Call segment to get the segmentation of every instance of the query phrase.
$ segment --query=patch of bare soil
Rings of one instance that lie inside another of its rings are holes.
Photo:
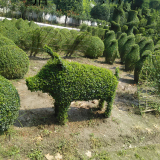
[[[124,71],[124,66],[120,64],[119,58],[113,65],[105,64],[103,56],[97,59],[90,59],[82,57],[75,57],[66,59],[69,61],[76,61],[81,63],[88,64],[109,69],[114,72],[116,67],[120,67],[120,77],[111,117],[106,119],[100,114],[103,112],[97,112],[95,109],[98,104],[98,100],[92,100],[88,102],[82,101],[75,101],[71,103],[70,110],[68,111],[69,119],[65,126],[60,126],[56,124],[54,116],[54,99],[46,93],[39,92],[29,92],[25,83],[25,78],[30,76],[34,76],[46,63],[49,57],[50,56],[39,56],[36,58],[30,58],[30,68],[24,79],[18,80],[13,80],[12,82],[17,89],[19,93],[21,101],[21,105],[19,117],[15,123],[14,126],[19,138],[13,137],[11,143],[19,147],[23,150],[20,156],[26,158],[29,154],[31,149],[35,149],[37,148],[42,151],[43,155],[49,154],[55,156],[58,151],[63,157],[63,159],[87,159],[95,156],[95,159],[99,159],[101,151],[111,152],[143,146],[159,143],[160,121],[159,117],[149,114],[142,116],[139,114],[137,93],[137,87],[133,80],[133,73],[127,72]],[[39,140],[35,139],[39,136]]]

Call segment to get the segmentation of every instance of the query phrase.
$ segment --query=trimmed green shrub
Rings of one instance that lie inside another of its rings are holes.
[[[29,66],[29,60],[27,55],[23,50],[18,47],[14,45],[5,45],[1,47],[0,48],[0,75],[1,75],[8,79],[12,79],[23,78],[26,73],[27,73]]]
[[[118,31],[122,31],[121,30],[120,24],[116,23],[115,21],[111,21],[111,30],[115,30],[114,31],[116,34]]]
[[[106,48],[108,48],[110,45],[111,40],[116,39],[115,32],[113,31],[108,31],[105,36],[106,37],[104,41],[104,45],[105,47],[104,51],[103,56],[105,56]]]
[[[0,36],[0,47],[4,46],[5,45],[15,45],[15,43],[11,40],[1,35]]]
[[[2,132],[8,129],[14,122],[18,116],[19,112],[20,104],[20,100],[19,95],[16,89],[9,80],[6,79],[0,75],[0,132]]]
[[[98,37],[94,36],[86,36],[88,37],[84,38],[84,40],[82,44],[83,48],[82,52],[83,52],[86,57],[91,58],[97,58],[103,55],[104,48],[104,44],[102,40]]]
[[[139,81],[139,77],[142,70],[143,65],[146,60],[146,59],[150,54],[151,56],[151,51],[147,50],[143,53],[143,54],[141,58],[137,61],[135,65],[134,76],[134,80],[137,84]]]
[[[155,17],[153,16],[147,16],[147,25],[144,27],[148,29],[150,28],[155,29],[156,25]]]
[[[152,53],[154,50],[154,43],[152,39],[150,39],[146,41],[145,45],[142,49],[140,55],[141,56],[145,50],[150,50]]]
[[[118,48],[118,41],[115,39],[110,41],[110,47],[109,45],[106,49],[105,47],[105,62],[111,64],[113,64],[115,60],[116,56],[117,58]]]
[[[102,40],[104,40],[106,30],[102,28],[99,28],[98,31],[98,37]]]
[[[138,28],[134,26],[133,31],[134,36],[135,35],[140,33],[139,32]]]
[[[86,37],[87,36],[91,36],[91,33],[85,32],[79,32],[79,34],[73,39],[73,43],[72,44],[68,46],[68,51],[66,53],[66,57],[70,56],[71,58],[72,55],[77,49],[82,51],[85,49],[83,48],[85,44],[84,45],[84,40]]]
[[[84,100],[86,101],[94,99],[100,99],[99,108],[103,108],[104,101],[107,101],[107,108],[104,114],[106,118],[109,117],[111,113],[112,107],[113,102],[118,82],[116,76],[109,70],[103,68],[99,68],[91,65],[81,64],[74,62],[69,62],[60,58],[58,54],[53,52],[49,47],[45,47],[46,52],[50,54],[52,57],[36,76],[27,78],[26,81],[29,90],[34,91],[40,90],[45,93],[49,93],[55,100],[54,106],[55,108],[55,115],[57,120],[60,124],[64,124],[67,120],[68,116],[67,112],[69,108],[71,102],[75,100]]]
[[[136,34],[135,37],[135,43],[137,44],[141,41],[142,37],[142,35],[140,34]]]
[[[139,42],[138,44],[139,46],[140,54],[142,54],[142,50],[144,47],[147,41],[147,38],[143,36]]]
[[[118,48],[120,56],[121,58],[121,55],[123,47],[127,40],[127,34],[126,33],[122,33],[118,41]]]
[[[88,32],[92,33],[92,27],[90,26],[88,26],[87,29]]]
[[[16,21],[15,25],[18,30],[25,28],[29,28],[28,21],[27,22],[25,21],[21,18],[20,18]]]
[[[128,28],[128,27],[129,26],[125,25],[121,28],[122,32],[127,32]]]
[[[28,24],[30,28],[35,29],[40,27],[34,22],[34,21],[30,21]]]
[[[119,39],[122,33],[123,32],[119,31],[116,33],[116,39]]]
[[[124,45],[123,46],[122,51],[120,55],[121,61],[124,65],[125,61],[127,55],[131,50],[133,44],[134,46],[135,42],[135,36],[131,35],[129,36],[128,36],[126,41]]]
[[[80,31],[84,31],[83,32],[87,30],[88,25],[84,23],[82,25],[81,23],[80,30]]]
[[[139,47],[138,44],[134,44],[133,46],[132,44],[132,47],[129,53],[127,54],[125,62],[125,70],[128,71],[133,71],[135,67],[135,63],[140,59]]]
[[[98,29],[98,27],[92,27],[92,36],[98,36],[99,27]]]
[[[128,12],[128,17],[126,25],[128,26],[127,34],[130,35],[134,32],[133,31],[134,26],[137,26],[139,22],[139,20],[137,16],[138,12],[134,10],[132,10]]]
[[[139,32],[143,34],[144,36],[145,34],[145,28],[144,27],[140,27],[139,30]]]

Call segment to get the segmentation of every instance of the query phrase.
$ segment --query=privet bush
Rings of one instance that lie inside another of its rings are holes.
[[[80,31],[87,31],[87,29],[88,25],[84,23],[80,26]]]
[[[146,59],[150,54],[151,56],[151,51],[147,50],[143,53],[143,54],[141,58],[137,61],[135,65],[134,76],[134,80],[137,84],[139,81],[139,76],[141,72],[143,65]]]
[[[113,64],[115,60],[116,56],[117,58],[118,48],[118,41],[115,39],[110,41],[110,46],[109,46],[106,48],[104,49],[106,50],[105,53],[105,62],[110,63],[108,64]]]
[[[99,28],[97,27],[92,27],[92,36],[98,36],[98,32]]]
[[[137,44],[141,41],[142,37],[142,35],[140,34],[136,34],[135,37],[135,43]]]
[[[133,44],[135,44],[135,36],[131,35],[129,36],[128,36],[126,41],[124,45],[123,46],[122,51],[120,55],[121,61],[123,63],[125,63],[125,60],[127,55],[130,51],[132,47]]]
[[[23,76],[27,73],[29,66],[29,60],[27,55],[23,50],[18,47],[14,45],[5,45],[1,47],[0,48],[0,75],[1,75],[8,79],[12,79],[23,78]]]
[[[126,33],[122,33],[118,41],[118,48],[120,56],[121,58],[121,55],[123,47],[127,40],[127,34]]]
[[[110,45],[111,40],[116,39],[115,32],[113,31],[108,31],[105,36],[106,37],[104,41],[104,45],[105,47],[103,55],[105,56],[106,51],[107,49]]]
[[[14,121],[18,116],[20,105],[20,99],[18,93],[16,89],[9,80],[5,79],[4,77],[0,75],[0,132],[2,132],[8,129],[14,122]]]
[[[140,59],[139,47],[138,44],[133,44],[135,45],[132,45],[130,52],[127,54],[125,62],[125,70],[128,71],[133,71],[135,67],[135,63]]]
[[[94,36],[86,36],[84,39],[83,43],[81,44],[83,48],[82,49],[83,52],[86,57],[91,58],[97,58],[103,55],[104,48],[104,44],[102,40],[98,37]]]
[[[29,90],[34,91],[40,90],[45,93],[49,93],[55,100],[54,107],[55,105],[55,115],[57,120],[62,124],[66,123],[68,117],[67,112],[69,108],[71,102],[75,100],[84,100],[86,101],[94,99],[100,99],[99,108],[102,109],[105,101],[107,101],[107,108],[104,114],[106,118],[110,116],[113,102],[117,85],[118,83],[117,79],[110,70],[89,65],[81,64],[74,62],[69,62],[60,58],[58,54],[53,52],[49,47],[45,47],[46,52],[50,54],[52,57],[36,76],[27,78],[26,81]]]
[[[102,40],[104,40],[105,36],[105,34],[106,30],[102,28],[99,28],[98,31],[98,37]]]

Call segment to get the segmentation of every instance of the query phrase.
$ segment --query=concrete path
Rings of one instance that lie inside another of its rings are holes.
[[[80,29],[68,27],[64,27],[60,26],[47,24],[44,23],[34,22],[41,27],[45,26],[46,27],[51,27],[63,29],[65,28],[71,30],[75,30],[80,31]],[[12,18],[0,17],[0,21],[1,21],[6,18],[6,19],[11,20],[12,20]]]

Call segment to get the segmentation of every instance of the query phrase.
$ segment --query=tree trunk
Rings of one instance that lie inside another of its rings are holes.
[[[65,26],[66,28],[67,16],[66,14],[65,21]]]

